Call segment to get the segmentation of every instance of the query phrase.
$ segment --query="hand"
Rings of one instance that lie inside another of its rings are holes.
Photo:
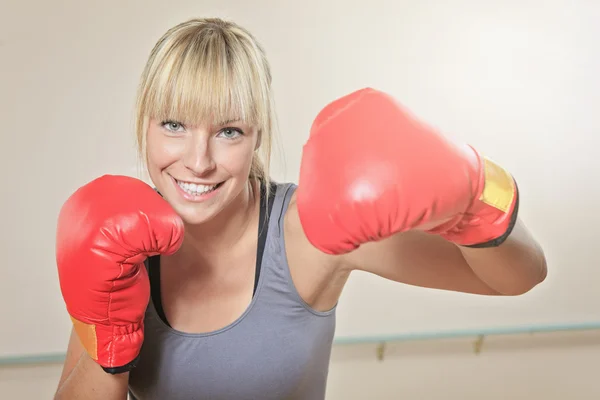
[[[309,139],[303,149],[297,198],[299,217],[308,240],[316,247],[329,254],[341,254],[351,251],[366,242],[380,240],[396,233],[417,229],[440,235],[457,244],[467,246],[496,246],[506,238],[516,220],[518,191],[513,178],[497,164],[483,157],[472,146],[454,144],[430,127],[419,121],[387,94],[367,87],[331,102],[319,113],[312,126]]]
[[[76,331],[88,354],[109,373],[127,372],[134,364],[144,339],[144,314],[149,301],[150,289],[146,270],[143,263],[148,256],[156,254],[174,254],[182,244],[184,231],[183,222],[164,199],[144,182],[130,177],[105,175],[78,189],[63,205],[59,214],[56,238],[56,255],[61,291]]]

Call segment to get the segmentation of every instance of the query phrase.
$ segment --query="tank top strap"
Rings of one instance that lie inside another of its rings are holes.
[[[295,192],[297,185],[293,183],[282,183],[275,185],[277,190],[274,201],[273,209],[271,213],[271,224],[270,229],[273,228],[279,238],[283,232],[283,218],[286,212],[292,197]]]
[[[299,310],[304,309],[310,315],[318,317],[333,316],[336,308],[326,311],[316,311],[302,299],[295,286],[291,273],[286,253],[284,225],[286,212],[297,187],[295,183],[278,183],[271,211],[268,231],[262,263],[260,268],[262,276],[258,284],[257,293],[257,304],[268,304],[268,308],[279,308],[289,310]]]
[[[276,191],[273,201],[272,209],[270,215],[268,230],[269,231],[268,238],[269,244],[276,247],[276,251],[285,251],[284,244],[284,218],[291,199],[297,187],[295,183],[282,183],[278,184],[274,184]]]

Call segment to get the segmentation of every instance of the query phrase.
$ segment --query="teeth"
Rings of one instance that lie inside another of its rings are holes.
[[[201,185],[192,183],[177,181],[177,184],[186,192],[191,195],[197,196],[203,194],[207,193],[215,189],[216,185],[209,186],[205,185]]]

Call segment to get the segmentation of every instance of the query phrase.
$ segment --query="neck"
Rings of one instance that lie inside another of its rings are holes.
[[[241,242],[243,237],[255,226],[258,218],[258,208],[260,204],[260,200],[259,185],[251,182],[247,186],[233,202],[222,212],[210,221],[199,226],[186,226],[185,241],[193,252],[200,253],[205,258],[209,258],[213,255],[218,257],[230,251],[236,244]]]

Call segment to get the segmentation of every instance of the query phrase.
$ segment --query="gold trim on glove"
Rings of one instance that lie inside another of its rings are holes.
[[[503,168],[484,156],[484,164],[485,178],[484,189],[480,197],[480,201],[505,213],[509,212],[515,196],[516,194],[516,185],[511,175]]]
[[[71,320],[73,324],[75,330],[82,344],[91,358],[94,360],[98,360],[97,349],[97,337],[96,332],[95,325],[91,325],[74,319],[71,315]]]

